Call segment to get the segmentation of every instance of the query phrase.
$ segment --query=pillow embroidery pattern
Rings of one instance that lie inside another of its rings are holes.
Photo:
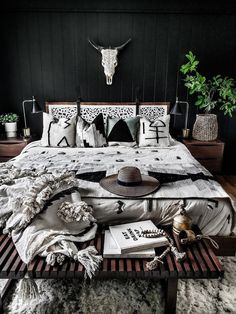
[[[139,145],[140,147],[151,146],[161,147],[168,146],[170,145],[169,136],[169,127],[170,117],[171,116],[167,115],[157,119],[153,122],[149,121],[147,118],[143,117],[140,118],[140,124],[139,141]]]
[[[75,130],[76,116],[74,116],[70,118],[63,118],[57,119],[46,113],[43,113],[43,132],[41,140],[41,145],[43,146],[62,147],[71,147],[75,146]]]
[[[131,147],[136,145],[136,138],[138,129],[139,121],[140,117],[133,117],[124,119],[107,117],[107,140],[109,144],[109,146],[122,145]]]
[[[103,117],[102,113],[100,113],[93,121],[91,124],[87,122],[80,116],[78,118],[76,130],[76,143],[77,147],[102,147],[106,145],[105,131]]]

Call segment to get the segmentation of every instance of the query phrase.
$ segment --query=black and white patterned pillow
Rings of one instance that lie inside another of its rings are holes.
[[[119,118],[115,117],[115,118],[108,117],[107,120],[107,139],[109,146],[121,145],[124,146],[132,147],[136,145],[137,145],[136,139],[138,131],[140,117],[131,117],[124,119]]]
[[[71,147],[75,146],[75,134],[76,116],[74,116],[70,118],[62,118],[58,119],[54,117],[49,114],[44,112],[43,115],[43,132],[41,140],[41,145],[43,146],[62,147]]]
[[[170,136],[169,131],[170,115],[165,115],[165,116],[158,118],[154,121],[152,122],[146,118],[141,116],[140,120],[139,139],[139,146],[142,147],[150,146],[159,147],[163,147],[170,146]]]
[[[79,147],[101,147],[106,146],[105,128],[104,125],[103,116],[101,112],[92,122],[91,124],[87,122],[80,116],[78,118],[76,129],[76,146]]]

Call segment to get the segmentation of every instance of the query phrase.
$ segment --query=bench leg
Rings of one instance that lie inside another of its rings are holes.
[[[177,289],[178,279],[174,278],[168,278],[166,284],[166,295],[165,312],[167,314],[175,314],[176,312],[176,307],[177,293]]]

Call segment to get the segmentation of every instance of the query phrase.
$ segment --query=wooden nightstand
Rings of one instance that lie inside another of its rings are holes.
[[[206,142],[208,141],[201,141],[190,139],[184,139],[183,142],[189,150],[194,157],[206,168],[211,172],[214,173],[220,173],[222,168],[223,155],[224,151],[224,146],[225,144],[221,141],[220,140],[212,141]]]
[[[24,140],[23,138],[18,137],[16,138],[0,138],[0,162],[8,161],[10,159],[20,154],[23,149],[31,140],[31,139]]]

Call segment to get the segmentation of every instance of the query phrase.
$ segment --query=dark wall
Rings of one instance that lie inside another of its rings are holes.
[[[207,75],[221,74],[236,77],[235,53],[236,49],[236,6],[232,0],[218,6],[215,1],[119,1],[52,1],[27,1],[13,2],[0,12],[0,25],[1,47],[0,51],[1,75],[0,91],[1,99],[1,112],[10,111],[18,112],[22,116],[21,101],[35,94],[42,107],[45,100],[74,100],[81,96],[84,101],[133,101],[135,97],[135,90],[137,86],[141,87],[140,99],[144,101],[169,101],[174,102],[176,94],[176,81],[178,69],[183,62],[185,53],[191,50],[196,53],[200,61],[200,70]],[[131,37],[132,41],[120,54],[112,86],[106,86],[99,53],[87,43],[88,37],[104,46],[119,45]],[[219,124],[221,136],[226,142],[225,169],[236,173],[236,168],[233,158],[233,149],[236,144],[236,113],[232,119],[219,115]],[[41,129],[41,118],[31,116],[29,120],[34,131],[39,133]],[[187,97],[187,93],[179,76],[178,95],[184,101]],[[196,109],[193,105],[194,98],[189,98],[191,105],[190,126],[195,118]],[[177,125],[183,122],[179,120]]]

